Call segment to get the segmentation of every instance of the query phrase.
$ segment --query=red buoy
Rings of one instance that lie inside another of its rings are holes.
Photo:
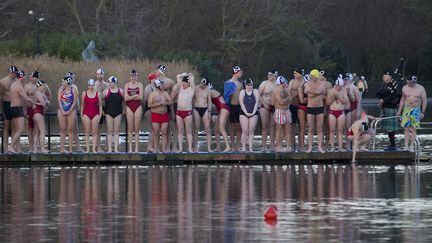
[[[276,206],[272,205],[271,205],[269,206],[268,206],[264,213],[264,218],[267,220],[273,220],[277,219],[278,214],[278,210]]]

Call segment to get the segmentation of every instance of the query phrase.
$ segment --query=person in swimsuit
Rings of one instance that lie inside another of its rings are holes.
[[[239,100],[241,108],[240,115],[240,123],[242,131],[241,139],[242,145],[242,152],[246,152],[246,141],[248,141],[249,148],[249,152],[253,152],[253,147],[254,133],[255,129],[258,119],[258,106],[260,102],[260,95],[258,90],[253,88],[253,80],[249,78],[245,82],[245,88],[239,94]]]
[[[149,73],[147,77],[149,82],[144,89],[143,101],[144,105],[144,123],[146,126],[148,131],[149,131],[147,147],[147,152],[153,152],[154,150],[152,146],[153,145],[152,141],[153,141],[152,137],[152,133],[153,127],[152,129],[151,115],[152,113],[150,108],[148,105],[148,100],[150,93],[157,89],[156,88],[154,84],[154,83],[157,78],[158,77],[156,73]]]
[[[277,77],[277,82],[281,84],[275,89],[273,97],[273,103],[275,106],[275,111],[273,117],[273,119],[276,125],[276,152],[288,152],[292,151],[292,148],[290,131],[292,120],[292,116],[289,107],[292,98],[291,98],[288,86],[288,80],[281,76]],[[286,149],[282,149],[283,143],[284,137],[287,145]]]
[[[224,94],[223,96],[225,101],[229,104],[230,110],[229,118],[230,122],[230,126],[231,148],[235,151],[239,151],[240,142],[241,136],[241,131],[239,117],[241,108],[240,108],[238,95],[243,88],[243,84],[240,80],[242,73],[242,69],[238,66],[232,67],[232,78],[224,83]]]
[[[358,79],[355,85],[356,85],[359,90],[360,96],[361,100],[362,99],[364,94],[367,92],[368,92],[368,85],[366,80],[364,76],[361,76],[360,79]]]
[[[81,146],[80,144],[78,130],[78,125],[79,119],[76,119],[76,122],[74,130],[74,142],[78,152],[83,153],[84,153],[84,151]],[[74,90],[75,88],[76,93],[79,94],[78,87],[74,84],[75,78],[75,77],[74,73],[70,72],[67,72],[65,76],[66,77],[71,77],[72,79],[72,86]],[[76,111],[77,114],[81,114],[79,108],[80,110],[81,105],[80,104],[80,100],[81,99],[77,98]],[[46,87],[48,87],[47,85]],[[51,98],[50,99],[51,101]]]
[[[298,68],[294,70],[294,77],[297,81],[299,83],[298,92],[299,103],[297,112],[299,124],[298,147],[298,151],[301,151],[300,152],[305,150],[305,138],[307,119],[307,100],[308,100],[306,95],[304,92],[305,85],[310,79],[310,78],[309,74],[305,74],[305,73],[304,69],[298,69]]]
[[[326,97],[325,95],[324,98],[325,109],[324,118],[324,125],[323,130],[325,139],[324,142],[324,149],[327,149],[329,142],[329,135],[330,131],[329,120],[329,107],[327,106]],[[320,76],[319,80],[324,83],[326,84],[326,89],[327,87],[326,94],[330,89],[334,88],[333,87],[332,83],[327,80],[326,76],[326,72],[323,70],[320,71]]]
[[[3,139],[6,141],[10,140],[9,139],[9,133],[11,126],[11,120],[12,118],[10,108],[10,87],[12,83],[16,80],[16,77],[18,72],[18,68],[15,66],[10,66],[8,72],[9,72],[7,76],[1,79],[0,80],[0,91],[1,91],[0,95],[3,119]],[[8,153],[8,148],[7,143],[3,143],[4,148],[3,148],[5,153]],[[10,136],[13,136],[13,132],[12,135]]]
[[[24,117],[23,107],[26,101],[33,105],[38,103],[26,95],[22,82],[24,81],[25,77],[25,72],[21,70],[17,72],[17,79],[11,84],[10,89],[10,105],[11,105],[10,109],[12,120],[11,119],[12,124],[15,129],[12,139],[11,145],[9,146],[8,151],[12,153],[18,152],[20,148],[20,141],[21,135],[24,129],[25,122]]]
[[[142,111],[143,87],[142,83],[138,81],[138,74],[134,68],[130,73],[130,82],[126,83],[125,86],[124,98],[126,103],[126,116],[128,128],[128,146],[129,144],[128,152],[133,154],[133,140],[135,143],[135,153],[139,153],[139,139],[140,125],[142,117]]]
[[[108,80],[109,84],[109,88],[104,91],[102,96],[105,103],[105,113],[107,129],[107,139],[108,153],[111,153],[113,144],[114,142],[114,153],[118,153],[119,137],[120,123],[121,125],[122,118],[125,113],[125,103],[123,97],[124,97],[124,93],[123,89],[117,86],[118,80],[116,76],[111,76]]]
[[[194,94],[194,77],[192,73],[185,73],[177,75],[177,80],[181,80],[181,85],[179,89],[177,100],[178,108],[176,114],[177,125],[178,131],[178,137],[179,153],[183,152],[183,145],[184,131],[186,130],[187,141],[188,145],[188,150],[191,154],[193,152],[192,145],[193,140],[192,129],[193,125],[192,106]]]
[[[97,134],[99,131],[98,127],[102,112],[102,96],[99,91],[95,87],[95,80],[91,79],[88,82],[88,90],[82,92],[81,107],[81,116],[85,131],[85,135],[86,153],[90,153],[90,131],[92,134],[92,152],[97,154],[97,140],[99,136]]]
[[[342,78],[338,77],[335,82],[335,86],[327,92],[326,102],[329,107],[329,118],[328,116],[330,129],[328,136],[329,136],[330,152],[335,152],[334,141],[334,133],[337,128],[337,137],[339,149],[339,152],[344,152],[345,150],[343,147],[343,133],[345,126],[345,120],[344,105],[349,102],[348,97],[346,91],[343,87],[344,86],[344,82]]]
[[[353,149],[352,162],[356,162],[356,156],[357,152],[362,151],[370,151],[365,147],[367,146],[369,141],[375,134],[375,130],[369,127],[369,119],[376,119],[375,117],[368,115],[367,116],[364,112],[361,116],[360,120],[355,121],[352,125],[347,131],[347,137],[353,144]]]
[[[159,139],[161,133],[162,141],[162,152],[169,152],[168,133],[168,129],[169,119],[168,110],[169,106],[172,102],[169,94],[164,88],[163,82],[157,78],[154,82],[155,88],[149,95],[148,100],[148,104],[151,110],[152,133],[153,135],[151,142],[152,144],[153,152],[158,153],[159,149]]]
[[[177,102],[176,104],[177,97],[172,97],[172,93],[178,93],[178,90],[174,92],[175,83],[172,79],[168,78],[166,74],[168,71],[167,67],[163,65],[158,65],[155,71],[153,72],[157,74],[157,79],[161,80],[163,84],[163,89],[168,92],[171,96],[171,100],[173,101],[170,106],[169,104],[168,112],[170,119],[168,129],[168,143],[171,147],[172,145],[171,151],[177,151],[178,149],[177,147],[178,143],[177,138],[178,140],[178,136],[176,120]]]
[[[231,150],[226,129],[226,123],[229,117],[230,112],[229,110],[229,106],[226,104],[224,99],[220,93],[221,92],[216,91],[210,83],[209,85],[211,100],[211,101],[215,106],[218,112],[218,117],[216,121],[215,128],[214,132],[215,132],[216,143],[217,147],[216,146],[216,151],[221,151],[220,146],[219,139],[221,133],[225,143],[225,150],[222,152],[227,152],[231,151]]]
[[[349,105],[349,109],[347,105],[346,108],[347,106],[346,121],[346,128],[348,129],[352,124],[352,123],[360,118],[361,111],[361,101],[360,94],[358,88],[354,85],[353,80],[353,75],[350,73],[346,73],[344,77],[343,76],[344,82],[344,88],[347,92],[348,96],[350,100]]]
[[[414,147],[414,143],[416,136],[416,129],[420,128],[420,122],[424,117],[425,112],[427,107],[427,96],[425,88],[417,83],[417,76],[410,76],[407,80],[407,84],[402,89],[402,97],[399,106],[397,116],[402,116],[402,120],[401,125],[404,129],[405,151],[415,152]]]
[[[105,81],[104,79],[105,71],[103,68],[99,68],[96,72],[95,88],[98,93],[101,94],[109,87],[109,82]],[[102,113],[100,118],[99,120],[97,135],[98,136],[96,141],[97,143],[97,151],[100,152],[104,152],[104,150],[101,145],[101,140],[102,142],[100,135],[104,132],[102,131],[103,127],[102,125],[105,119],[104,118],[104,114]],[[104,107],[102,107],[102,110],[104,110]]]
[[[325,153],[325,151],[322,147],[323,143],[323,134],[324,112],[324,100],[323,96],[326,96],[327,86],[325,83],[319,81],[320,74],[317,69],[313,69],[310,73],[311,80],[305,84],[305,88],[304,91],[308,98],[307,103],[307,111],[308,133],[308,150],[305,152],[309,153],[312,152],[314,133],[315,127],[317,131],[318,141],[318,151],[321,153]]]
[[[300,101],[300,95],[299,91],[302,86],[303,88],[304,81],[302,73],[304,73],[304,70],[297,68],[294,71],[294,79],[291,80],[288,85],[288,89],[290,93],[291,99],[291,103],[289,107],[291,114],[291,119],[292,121],[290,130],[291,132],[291,140],[290,142],[293,146],[295,143],[296,127],[298,123],[299,129],[298,141],[299,143],[298,150],[301,151],[304,149],[304,137],[306,121],[306,114],[303,110],[299,109]],[[301,115],[298,113],[302,113]]]
[[[193,102],[194,110],[193,108],[194,128],[195,126],[194,135],[194,141],[193,143],[195,151],[199,152],[198,151],[198,134],[201,123],[202,120],[206,134],[207,144],[207,152],[213,152],[211,149],[211,132],[210,128],[211,118],[211,97],[207,79],[202,77],[200,84],[195,87]]]
[[[34,94],[34,99],[35,97],[36,102],[40,103],[40,105],[34,105],[32,108],[33,120],[34,124],[33,147],[33,152],[38,152],[45,153],[49,152],[45,147],[44,143],[46,131],[45,126],[45,121],[44,117],[45,109],[49,106],[50,102],[49,98],[45,95],[46,85],[43,80],[38,80],[36,84],[37,89]],[[40,149],[37,148],[39,144]]]
[[[68,76],[63,78],[62,82],[62,86],[59,88],[57,97],[58,103],[58,110],[57,115],[59,123],[60,131],[60,153],[67,153],[70,151],[65,150],[65,146],[66,132],[68,136],[69,148],[71,152],[73,147],[74,130],[76,126],[76,122],[77,116],[76,110],[78,102],[79,95],[77,91],[73,86],[73,81],[72,77]]]
[[[260,85],[258,89],[260,94],[260,101],[261,107],[259,111],[260,116],[261,120],[262,134],[261,132],[262,138],[262,150],[263,152],[267,150],[267,140],[269,130],[270,132],[270,150],[274,152],[275,132],[275,123],[272,118],[274,111],[273,97],[275,89],[277,88],[276,80],[278,76],[278,71],[273,70],[268,72],[267,76],[267,80],[263,81]]]
[[[32,152],[34,146],[33,145],[34,122],[33,117],[33,105],[28,103],[26,103],[26,107],[25,112],[27,119],[27,132],[29,144],[29,152]],[[30,98],[34,98],[34,93],[35,93],[37,89],[36,84],[39,79],[40,75],[38,71],[34,71],[30,74],[29,81],[24,85],[24,89],[26,93]]]

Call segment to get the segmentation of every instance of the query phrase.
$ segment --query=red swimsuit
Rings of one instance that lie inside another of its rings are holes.
[[[220,96],[211,99],[212,102],[216,107],[219,113],[221,110],[222,109],[227,109],[225,110],[230,111],[229,106],[226,104],[221,102],[220,99],[221,95],[218,95]]]
[[[141,100],[130,100],[126,102],[127,107],[129,107],[133,113],[141,106]],[[128,88],[127,92],[129,96],[133,96],[134,95],[139,94],[139,87],[133,88],[128,87]]]
[[[333,115],[337,120],[343,113],[344,115],[344,110],[331,110],[330,108],[329,113],[331,115]]]
[[[36,105],[36,106],[33,110],[33,115],[37,114],[38,113],[42,115],[44,115],[44,107],[41,105]]]
[[[99,100],[97,91],[95,97],[91,98],[88,96],[87,91],[86,91],[84,99],[84,106],[83,115],[85,115],[91,120],[93,120],[95,116],[99,115],[99,108],[98,104]]]

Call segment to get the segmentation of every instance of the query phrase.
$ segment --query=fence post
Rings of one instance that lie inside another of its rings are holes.
[[[126,145],[125,152],[129,151],[128,150],[128,130],[127,119],[125,119],[125,139],[126,137],[125,141],[126,139],[125,143]]]

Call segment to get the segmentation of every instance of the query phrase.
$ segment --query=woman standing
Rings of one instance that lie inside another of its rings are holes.
[[[249,148],[249,152],[253,152],[253,145],[254,133],[255,129],[258,119],[257,112],[259,100],[260,96],[258,90],[253,88],[253,82],[250,78],[245,81],[245,88],[239,94],[239,100],[241,108],[240,115],[240,123],[242,131],[241,139],[242,143],[242,152],[246,152],[246,140],[248,140]]]
[[[89,143],[90,143],[89,139],[90,131],[92,132],[92,152],[97,153],[96,146],[97,148],[98,131],[98,127],[102,112],[102,99],[100,94],[95,88],[95,80],[91,79],[88,82],[88,91],[83,91],[82,95],[81,104],[81,116],[83,124],[85,129],[85,133],[86,153],[90,153]]]
[[[216,123],[215,130],[215,134],[217,146],[216,151],[220,151],[220,146],[219,142],[220,134],[222,134],[224,140],[226,145],[225,150],[222,152],[229,152],[231,149],[229,144],[228,137],[225,127],[230,113],[229,106],[226,104],[224,99],[222,95],[209,84],[211,99],[212,103],[215,105],[217,109],[219,114]]]
[[[40,152],[45,153],[49,151],[44,147],[45,131],[45,121],[44,117],[45,109],[49,106],[50,102],[47,96],[45,96],[46,88],[45,82],[42,80],[38,80],[36,84],[37,88],[36,92],[34,93],[34,97],[37,102],[44,105],[35,105],[32,107],[33,111],[33,119],[35,126],[34,125],[33,147],[34,145],[33,151],[38,153],[38,143],[40,147]]]
[[[112,153],[112,144],[114,138],[114,152],[118,154],[119,134],[120,125],[122,118],[122,116],[125,112],[124,102],[123,95],[123,89],[117,87],[118,80],[116,76],[111,76],[108,80],[109,84],[109,88],[103,92],[103,96],[105,101],[105,116],[107,124],[107,137],[108,153]]]
[[[62,81],[62,86],[59,88],[57,97],[58,99],[58,110],[57,114],[59,123],[60,131],[60,153],[68,153],[70,152],[65,150],[64,146],[66,138],[66,133],[68,134],[68,138],[69,148],[71,152],[73,148],[74,130],[77,117],[76,109],[79,95],[76,89],[72,88],[73,79],[70,77],[64,77]]]
[[[143,87],[142,83],[138,82],[138,73],[133,69],[130,73],[130,82],[126,83],[124,90],[125,90],[124,95],[124,99],[126,103],[126,116],[128,129],[127,134],[128,132],[128,146],[129,144],[128,152],[131,153],[133,152],[132,148],[134,140],[135,144],[135,152],[138,153],[139,151],[139,136],[140,124],[142,116],[142,107],[143,91]]]

